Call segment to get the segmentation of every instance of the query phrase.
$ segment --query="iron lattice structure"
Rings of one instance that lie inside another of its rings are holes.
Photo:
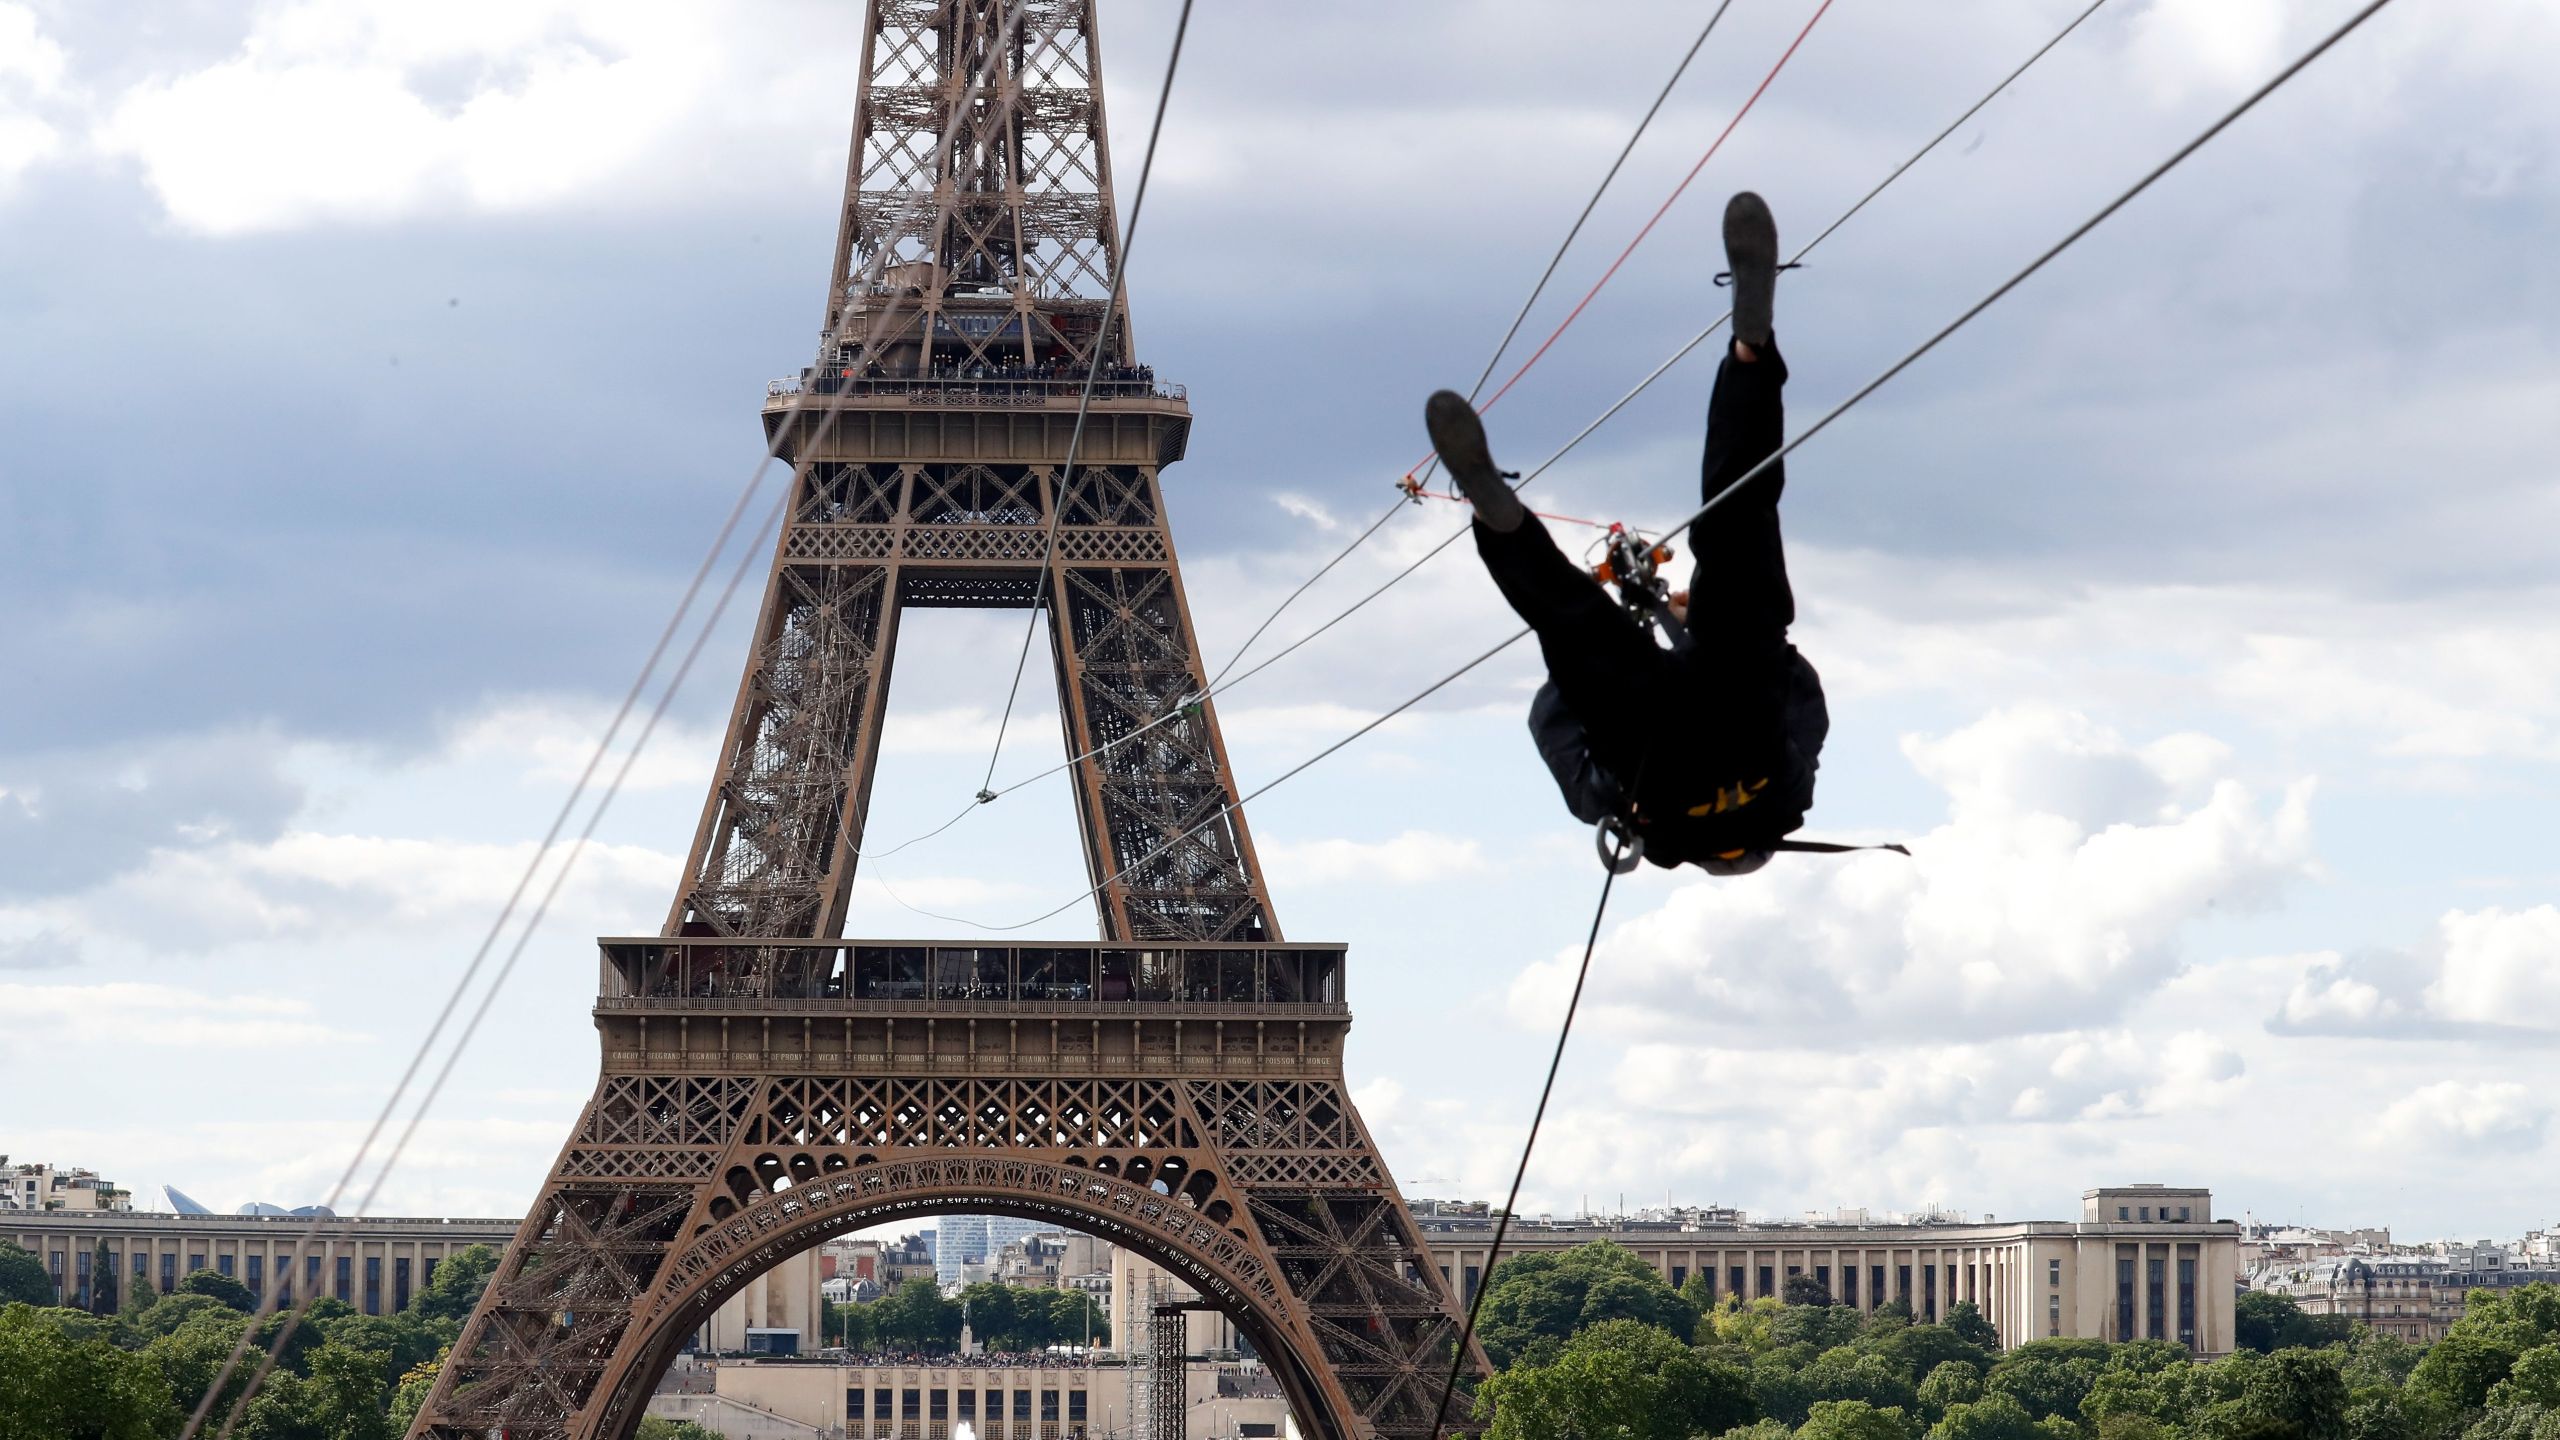
[[[1349,1026],[1342,947],[1282,942],[1205,686],[1158,482],[1188,440],[1188,402],[1134,359],[1112,293],[1116,242],[1092,0],[874,0],[820,363],[775,389],[765,419],[795,486],[714,783],[662,936],[602,942],[599,1085],[409,1433],[438,1440],[629,1440],[657,1376],[714,1308],[786,1257],[851,1228],[932,1213],[1004,1213],[1095,1233],[1153,1259],[1230,1315],[1271,1365],[1308,1433],[1332,1440],[1419,1437],[1468,1414],[1469,1393],[1433,1414],[1459,1326],[1452,1299],[1345,1088],[1341,1054]],[[1101,940],[994,946],[842,941],[901,612],[916,605],[1045,609]],[[1054,1425],[988,1421],[980,1440],[1073,1440]],[[1096,361],[1103,368],[1078,441],[1078,398]],[[934,1427],[861,1432],[938,1440]]]

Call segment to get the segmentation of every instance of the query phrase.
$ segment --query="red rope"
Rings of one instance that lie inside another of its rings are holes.
[[[1564,319],[1521,366],[1478,409],[1480,413],[1493,407],[1548,351],[1577,320],[1692,183],[1769,88],[1834,1],[1824,0],[1737,112],[1664,201]],[[1406,472],[1408,481],[1433,458],[1428,452]]]
[[[1602,522],[1550,512],[1533,510],[1528,512],[1546,520],[1604,530],[1610,528],[1608,522]],[[1425,498],[1464,503],[1464,497],[1457,494],[1428,490],[1416,485],[1399,485],[1407,494],[1417,499]]]

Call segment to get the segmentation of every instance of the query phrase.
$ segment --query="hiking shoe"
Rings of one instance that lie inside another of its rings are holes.
[[[1435,391],[1426,404],[1426,427],[1437,453],[1456,485],[1473,505],[1478,519],[1496,532],[1517,530],[1526,512],[1493,462],[1480,418],[1466,399],[1452,390]]]
[[[1737,192],[1730,200],[1723,219],[1723,237],[1733,292],[1732,323],[1734,338],[1757,348],[1771,341],[1774,280],[1778,269],[1778,243],[1774,219],[1765,201],[1753,191]]]

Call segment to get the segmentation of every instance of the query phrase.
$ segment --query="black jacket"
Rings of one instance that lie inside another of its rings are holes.
[[[1827,707],[1818,674],[1796,649],[1788,645],[1785,692],[1779,699],[1786,754],[1765,796],[1729,814],[1693,820],[1675,808],[1650,817],[1641,828],[1648,858],[1665,867],[1697,862],[1717,873],[1744,873],[1766,863],[1769,844],[1799,829],[1813,802],[1815,772],[1828,729]],[[1543,684],[1532,702],[1529,723],[1535,741],[1572,814],[1587,825],[1627,814],[1631,799],[1621,782],[1593,759],[1583,724],[1569,709],[1554,683]],[[1747,852],[1740,860],[1717,860],[1715,856],[1738,848]]]

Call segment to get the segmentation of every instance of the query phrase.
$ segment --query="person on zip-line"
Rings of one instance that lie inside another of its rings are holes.
[[[1777,510],[1785,482],[1783,463],[1773,464],[1690,526],[1693,573],[1687,593],[1663,597],[1648,571],[1666,552],[1613,533],[1609,571],[1626,599],[1612,596],[1595,575],[1566,559],[1538,518],[1525,509],[1493,462],[1479,415],[1462,396],[1442,389],[1426,405],[1426,425],[1439,457],[1473,508],[1476,547],[1505,600],[1535,631],[1550,677],[1531,704],[1530,727],[1572,813],[1661,867],[1695,864],[1715,875],[1743,875],[1764,866],[1775,851],[1851,848],[1789,841],[1813,804],[1816,766],[1830,724],[1819,677],[1786,636],[1795,616]],[[1761,196],[1743,191],[1729,201],[1722,227],[1733,293],[1732,337],[1708,403],[1701,496],[1708,501],[1779,449],[1783,438],[1782,390],[1788,373],[1772,331],[1772,299],[1779,264],[1775,221]],[[1673,639],[1668,649],[1653,640],[1655,622]]]

